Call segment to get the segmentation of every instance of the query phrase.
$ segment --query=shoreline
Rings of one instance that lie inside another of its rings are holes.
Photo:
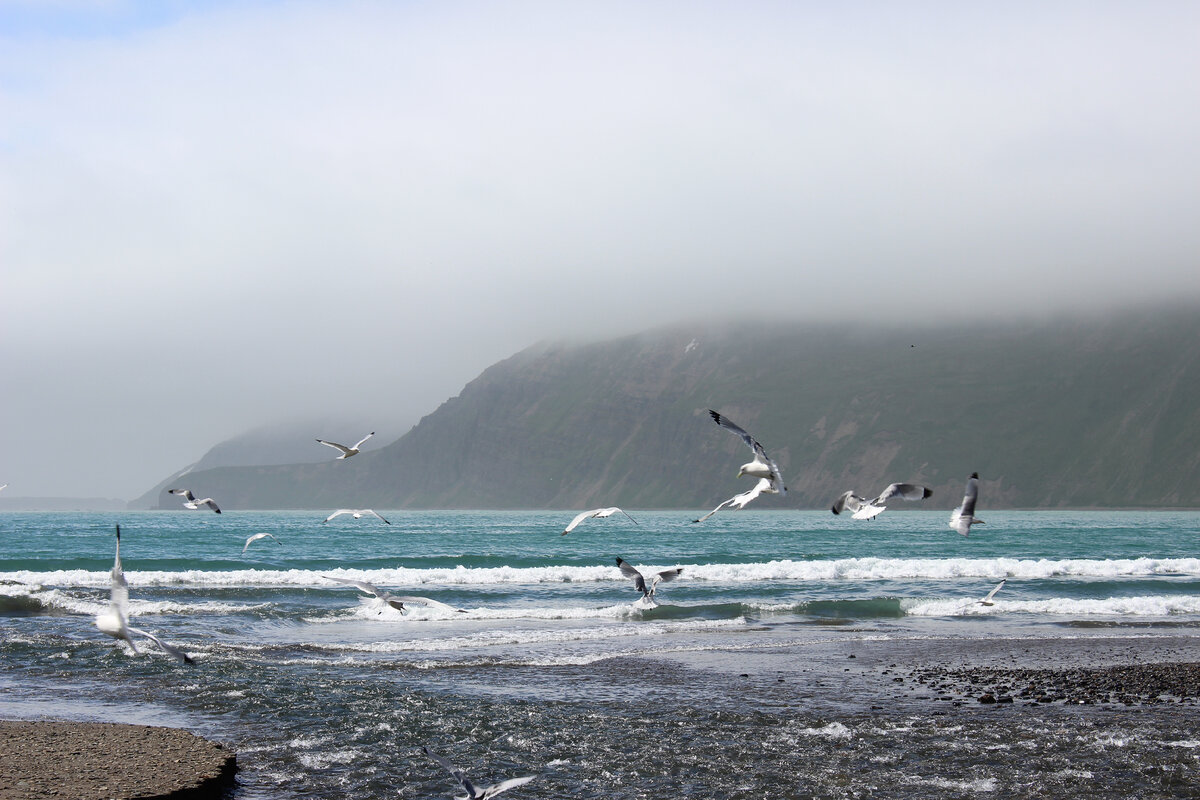
[[[232,785],[237,768],[236,755],[224,745],[204,739],[182,729],[108,722],[86,722],[43,720],[0,720],[0,800],[36,800],[67,797],[76,800],[109,800],[113,798],[137,798],[141,800],[218,800]]]

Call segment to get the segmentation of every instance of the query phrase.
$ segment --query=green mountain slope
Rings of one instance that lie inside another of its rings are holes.
[[[234,508],[375,506],[381,508],[583,508],[597,505],[707,509],[753,484],[734,475],[750,453],[738,438],[712,424],[706,409],[715,408],[757,436],[781,467],[790,488],[787,498],[763,497],[757,507],[825,507],[843,490],[873,493],[895,480],[925,482],[936,492],[923,507],[950,508],[958,503],[968,473],[981,473],[981,507],[1200,507],[1200,313],[1190,309],[1038,324],[897,328],[788,324],[701,326],[656,331],[597,344],[539,344],[491,367],[401,438],[384,448],[336,463],[201,470],[187,476],[192,486]]]

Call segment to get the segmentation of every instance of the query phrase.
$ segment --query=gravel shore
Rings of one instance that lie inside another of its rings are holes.
[[[133,799],[208,800],[222,797],[232,782],[236,767],[235,755],[223,746],[179,729],[110,723],[58,721],[0,721],[0,800],[41,800],[45,798],[69,798],[77,800]]]

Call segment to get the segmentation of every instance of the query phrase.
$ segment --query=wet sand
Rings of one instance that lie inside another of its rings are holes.
[[[204,800],[221,797],[232,783],[236,767],[235,755],[223,746],[178,729],[127,724],[62,721],[0,721],[0,800],[41,800],[45,798],[70,798],[74,800],[103,800],[109,798]]]

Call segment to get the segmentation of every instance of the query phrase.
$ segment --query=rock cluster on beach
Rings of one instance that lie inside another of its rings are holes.
[[[1023,668],[930,666],[913,670],[906,678],[930,688],[938,699],[974,699],[981,703],[1025,702],[1029,703],[1100,704],[1140,705],[1145,704],[1195,704],[1200,698],[1200,662],[1172,662],[1081,668]]]
[[[178,729],[125,724],[60,721],[0,721],[0,800],[41,800],[45,798],[70,798],[74,800],[101,800],[109,798],[139,798],[143,800],[204,800],[221,797],[232,782],[236,767],[235,755],[223,746]]]

